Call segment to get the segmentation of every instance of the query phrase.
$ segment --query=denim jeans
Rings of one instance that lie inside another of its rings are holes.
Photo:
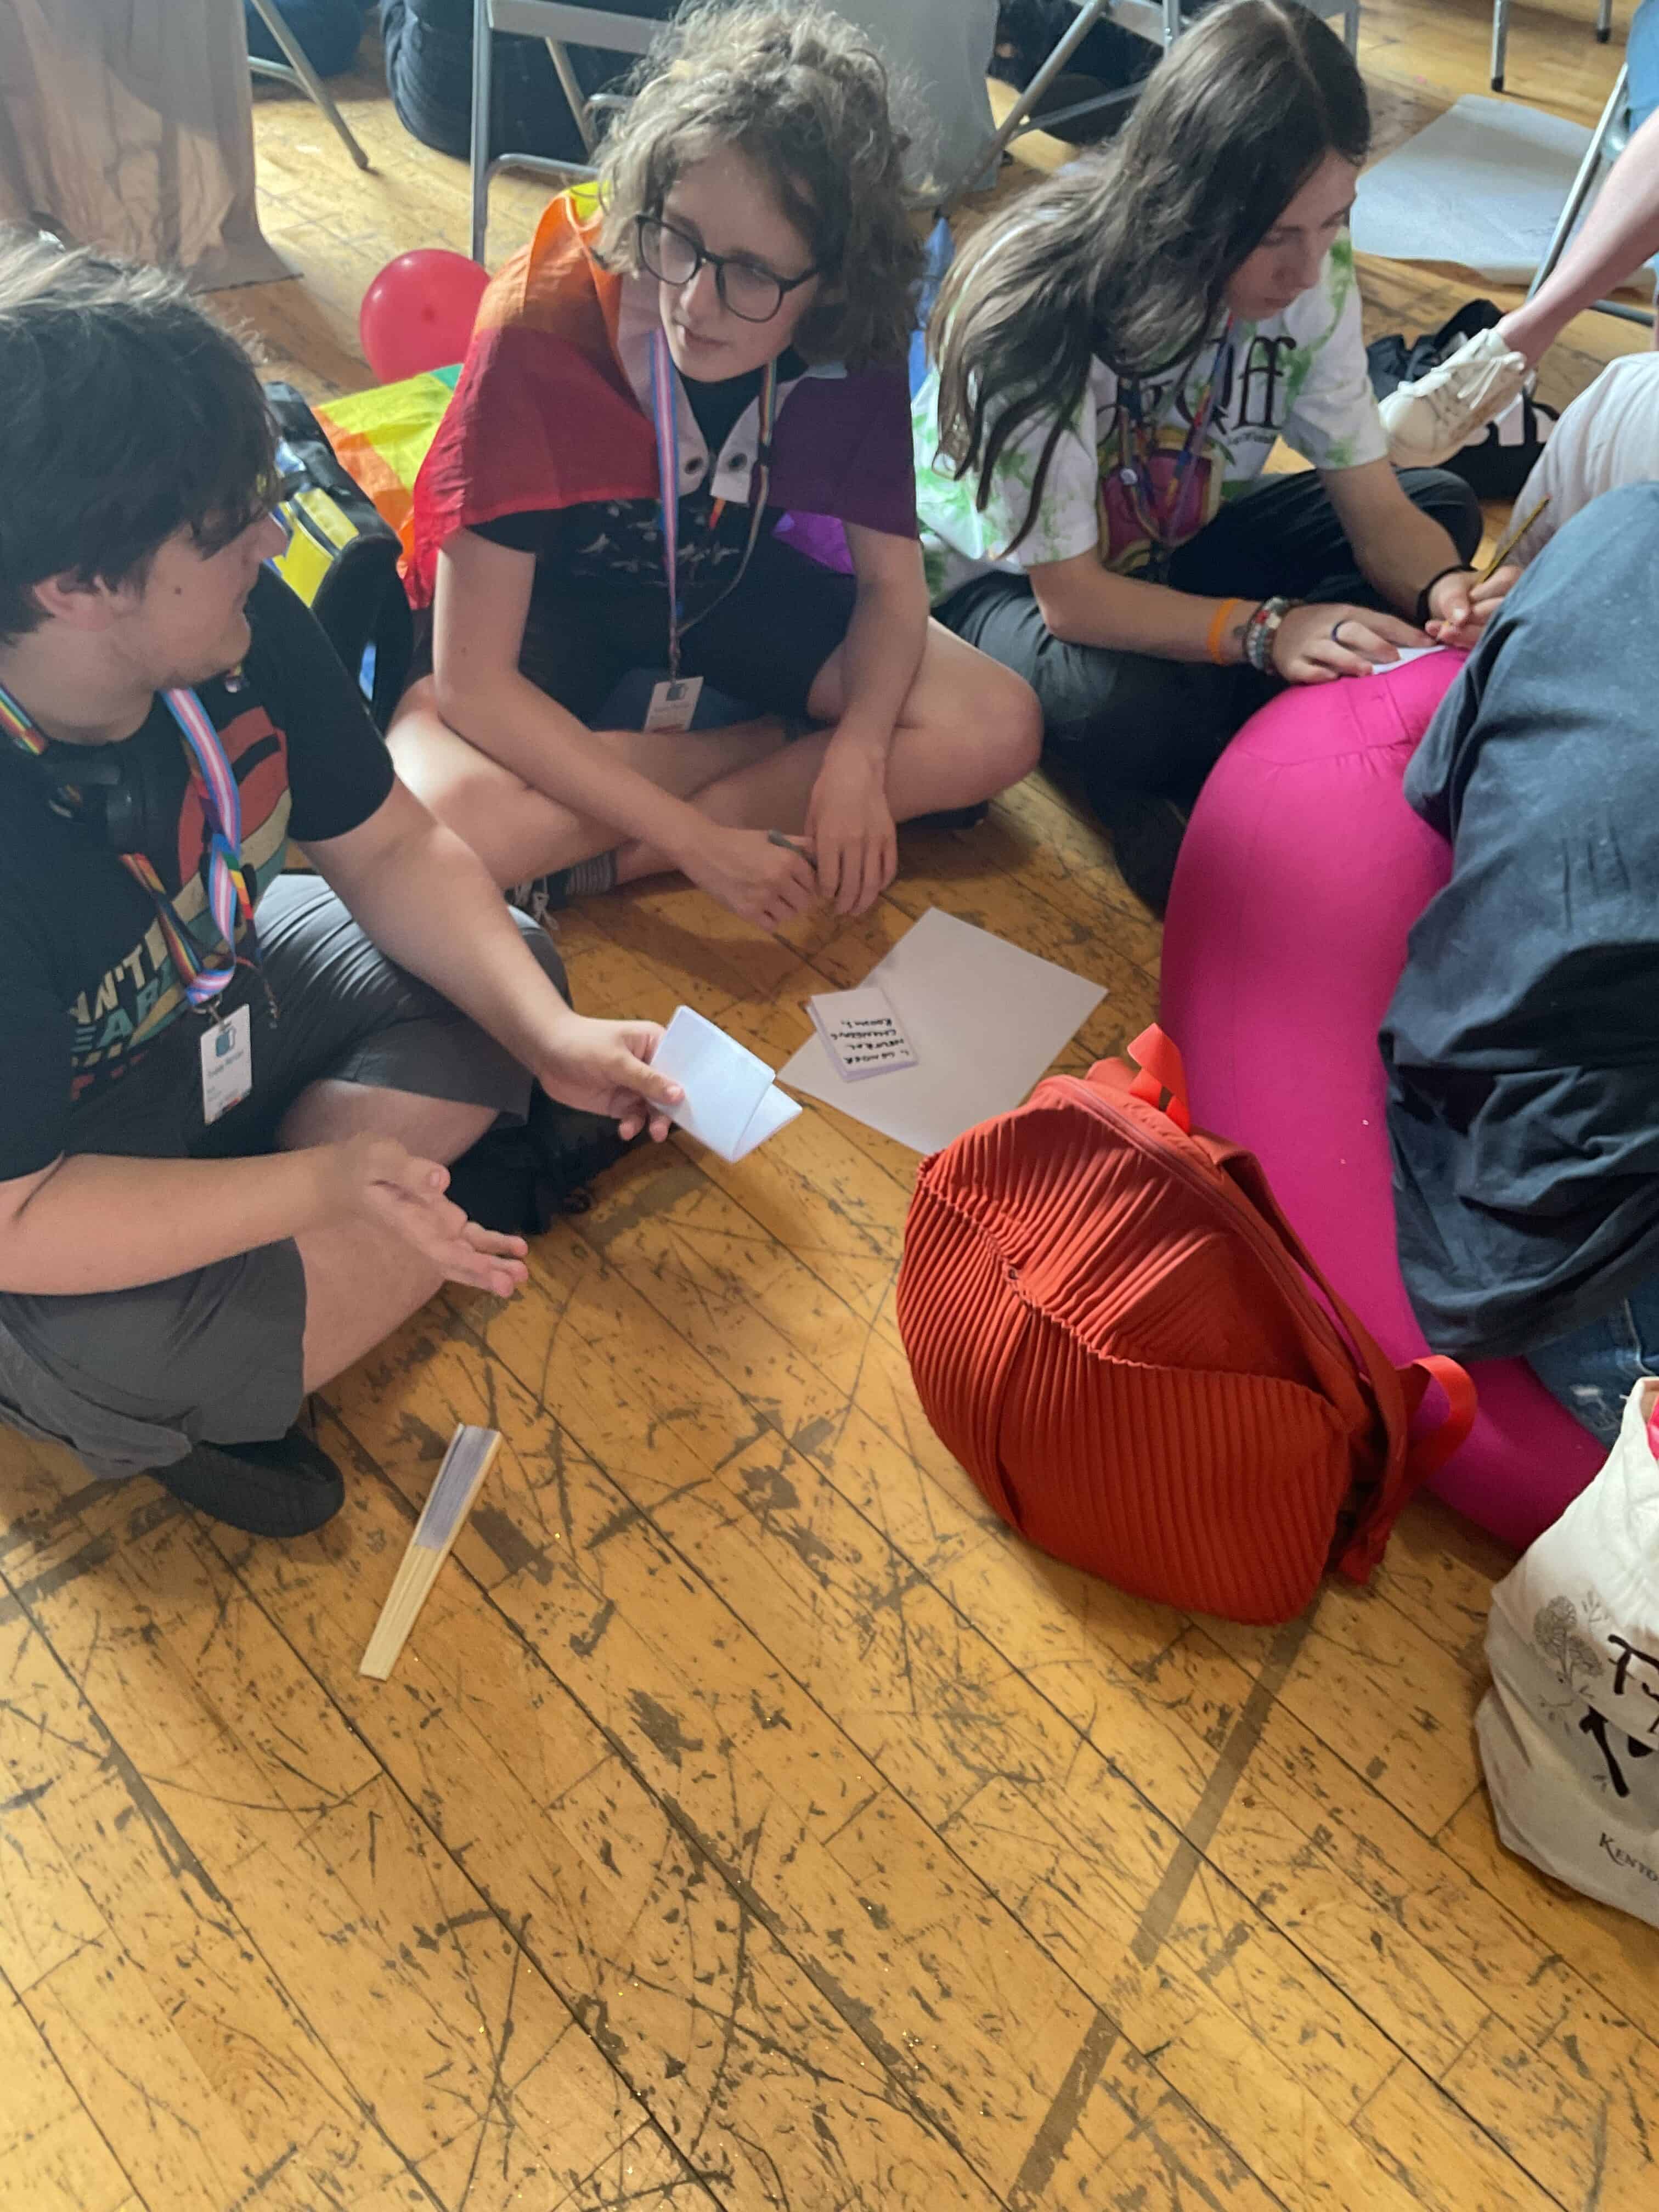
[[[1534,1372],[1556,1400],[1601,1442],[1610,1447],[1617,1439],[1626,1397],[1641,1378],[1659,1373],[1659,1279],[1649,1279],[1608,1315],[1533,1351],[1527,1358]]]

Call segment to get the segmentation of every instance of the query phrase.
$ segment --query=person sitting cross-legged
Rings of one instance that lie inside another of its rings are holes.
[[[404,788],[352,684],[307,611],[264,564],[282,550],[272,427],[252,363],[173,278],[14,235],[0,253],[0,1422],[71,1447],[98,1476],[149,1471],[179,1498],[250,1532],[292,1535],[326,1521],[343,1495],[337,1470],[295,1425],[306,1395],[349,1367],[450,1280],[507,1296],[526,1277],[525,1243],[475,1225],[447,1197],[447,1166],[500,1120],[526,1115],[536,1081],[555,1097],[661,1136],[680,1091],[652,1068],[656,1025],[578,1018],[561,996],[546,935],[507,907],[473,854]],[[283,874],[290,836],[317,872]]]

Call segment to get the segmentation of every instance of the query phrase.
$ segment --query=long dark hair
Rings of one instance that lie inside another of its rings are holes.
[[[807,359],[842,359],[851,367],[903,361],[914,322],[914,292],[924,257],[907,212],[902,159],[909,141],[897,118],[886,68],[869,39],[821,6],[714,3],[683,10],[634,75],[635,95],[607,136],[599,159],[605,210],[599,248],[610,267],[636,268],[635,216],[658,214],[679,173],[720,147],[737,147],[769,178],[784,212],[808,243],[824,284],[793,339]]]
[[[1294,0],[1231,0],[1206,14],[1157,66],[1121,135],[1109,149],[1075,161],[985,226],[959,255],[940,294],[930,334],[939,366],[939,451],[957,477],[971,477],[982,509],[1001,453],[1032,422],[1054,415],[1017,544],[1036,517],[1055,445],[1081,399],[1096,356],[1126,380],[1164,374],[1192,355],[1218,321],[1226,284],[1329,152],[1358,164],[1370,148],[1370,117],[1364,85],[1346,47],[1316,15]]]

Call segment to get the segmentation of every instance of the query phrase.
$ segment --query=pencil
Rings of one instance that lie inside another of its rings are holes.
[[[1476,586],[1489,580],[1503,564],[1517,544],[1538,520],[1550,502],[1550,495],[1546,495],[1518,526],[1511,530],[1488,562],[1476,574]]]

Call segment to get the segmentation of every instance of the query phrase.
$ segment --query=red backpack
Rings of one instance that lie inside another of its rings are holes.
[[[1035,1545],[1141,1596],[1245,1622],[1279,1622],[1304,1609],[1328,1567],[1363,1583],[1381,1556],[1395,1519],[1414,1489],[1462,1443],[1474,1416],[1474,1388],[1462,1368],[1437,1358],[1397,1370],[1324,1279],[1278,1208],[1254,1155],[1192,1128],[1179,1051],[1154,1027],[1129,1048],[1142,1073],[1117,1060],[1042,1081],[1022,1108],[975,1127],[923,1164],[908,1215],[897,1293],[898,1324],[927,1419],[1003,1519]],[[1413,1443],[1408,1428],[1431,1378],[1443,1388],[1450,1410],[1438,1429]]]

